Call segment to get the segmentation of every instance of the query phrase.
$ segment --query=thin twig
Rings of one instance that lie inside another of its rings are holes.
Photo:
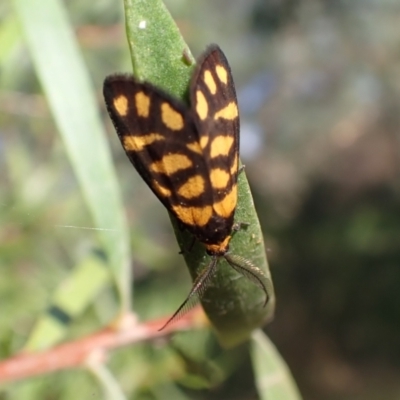
[[[164,318],[141,323],[136,322],[136,318],[131,314],[120,320],[117,327],[109,327],[83,338],[69,342],[39,353],[20,354],[0,362],[0,382],[13,381],[64,369],[84,367],[92,354],[96,354],[106,361],[108,351],[120,347],[135,343],[152,340],[167,336],[173,332],[192,329],[206,324],[206,320],[200,307],[197,307],[160,332],[159,327],[164,325],[168,318]]]

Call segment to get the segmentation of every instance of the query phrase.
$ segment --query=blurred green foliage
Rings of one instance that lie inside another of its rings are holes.
[[[276,318],[266,330],[288,362],[306,399],[362,400],[394,399],[398,397],[400,309],[400,220],[399,162],[400,34],[398,27],[399,3],[390,0],[305,2],[261,0],[165,1],[192,50],[197,56],[209,42],[218,42],[228,55],[242,105],[242,154],[263,228],[278,299]],[[95,231],[65,226],[92,227],[91,221],[28,56],[10,2],[0,4],[0,296],[0,354],[3,359],[21,349],[37,317],[47,306],[54,288],[68,276],[72,265],[96,243]],[[122,152],[106,117],[100,94],[103,78],[111,72],[131,70],[122,23],[120,2],[105,0],[94,2],[76,0],[65,2],[95,88],[108,131],[129,220],[135,265],[135,308],[143,319],[165,314],[184,297],[191,282],[178,252],[165,211],[135,173]],[[246,345],[226,355],[203,333],[196,341],[203,357],[200,370],[195,356],[183,358],[179,336],[169,347],[145,344],[115,351],[109,363],[126,393],[135,393],[136,399],[181,398],[257,399]],[[11,385],[0,399],[45,399],[98,398],[101,394],[91,376],[80,371],[68,371]],[[93,330],[114,315],[116,302],[114,290],[106,289],[90,310],[70,327],[69,337],[78,337]],[[173,376],[180,386],[171,385],[166,376]]]

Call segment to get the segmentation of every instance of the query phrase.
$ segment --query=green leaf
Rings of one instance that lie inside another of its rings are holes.
[[[81,261],[73,270],[69,276],[56,291],[55,295],[47,312],[38,320],[25,345],[25,350],[29,351],[42,350],[49,347],[63,338],[69,321],[80,315],[98,292],[110,281],[110,272],[102,257],[94,252]],[[69,320],[67,321],[57,317],[59,310]]]
[[[251,349],[251,353],[256,380],[256,385],[258,389],[258,394],[262,400],[301,400],[301,395],[292,376],[286,364],[272,343],[262,330],[257,330],[252,334]]]
[[[247,259],[262,270],[266,274],[269,299],[267,306],[262,307],[266,296],[247,279],[238,275],[224,260],[220,260],[216,274],[202,299],[202,304],[223,346],[234,346],[249,338],[253,330],[263,325],[273,315],[275,302],[272,282],[269,271],[262,234],[245,174],[241,173],[239,179],[239,198],[235,221],[249,223],[248,228],[237,232],[231,241],[230,248],[231,254],[237,254]],[[191,57],[175,23],[161,1],[125,0],[126,27],[131,53],[134,73],[140,78],[162,87],[184,101],[194,65],[188,65]],[[209,257],[205,255],[204,249],[199,243],[190,252],[186,252],[184,256],[193,280],[209,262]],[[176,221],[172,220],[178,241],[182,248],[189,248],[192,237],[176,228]]]
[[[179,98],[184,99],[186,94],[188,85],[194,65],[194,60],[176,25],[162,1],[158,0],[147,1],[143,0],[124,0],[126,29],[131,55],[134,75],[140,79],[148,81]]]
[[[127,400],[127,398],[123,392],[120,384],[115,378],[111,371],[107,368],[103,362],[97,359],[98,355],[94,353],[93,359],[89,359],[86,364],[89,370],[96,379],[99,384],[103,390],[105,400]]]
[[[98,105],[92,84],[62,2],[58,0],[13,0],[35,68],[73,168],[96,227],[100,228],[98,232],[98,238],[106,256],[108,266],[115,281],[120,295],[121,313],[129,309],[131,296],[130,291],[131,281],[129,259],[128,232],[117,182],[109,149],[99,115]],[[98,283],[103,283],[103,277]]]
[[[7,16],[9,17],[0,24],[0,66],[3,66],[4,62],[9,58],[10,54],[15,48],[19,44],[20,38],[20,33],[19,26],[14,16]]]

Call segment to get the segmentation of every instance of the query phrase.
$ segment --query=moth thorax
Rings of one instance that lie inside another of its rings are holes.
[[[217,244],[206,244],[206,251],[209,255],[214,256],[223,256],[228,252],[229,248],[229,241],[230,243],[231,236],[229,235],[221,242]]]

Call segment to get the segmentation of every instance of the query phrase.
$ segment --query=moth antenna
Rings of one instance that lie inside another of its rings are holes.
[[[209,265],[201,272],[195,280],[193,284],[192,288],[190,292],[184,301],[175,312],[169,319],[159,330],[160,331],[164,329],[171,323],[176,320],[180,318],[196,305],[199,301],[208,285],[210,280],[214,274],[217,265],[218,257],[214,256],[211,261]]]
[[[267,278],[264,273],[260,269],[253,265],[250,261],[239,256],[226,254],[225,253],[224,257],[231,267],[243,276],[247,278],[263,290],[265,294],[266,298],[264,304],[264,308],[269,301],[269,295],[266,287],[263,281]]]

